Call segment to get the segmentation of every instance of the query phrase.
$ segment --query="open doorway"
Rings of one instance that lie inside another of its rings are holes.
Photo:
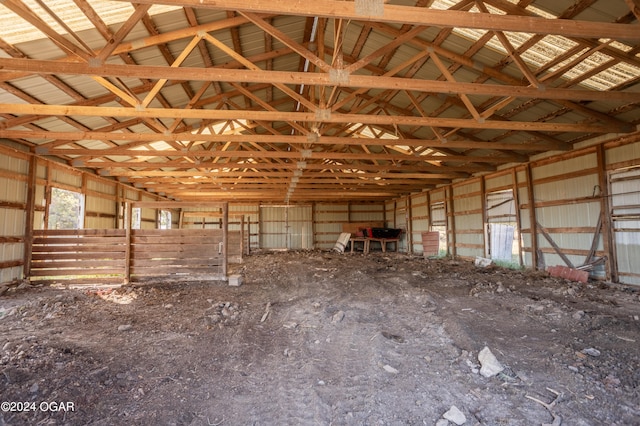
[[[160,210],[158,213],[158,229],[171,229],[172,221],[172,216],[170,211],[164,210]]]
[[[512,189],[505,190],[486,193],[486,215],[487,251],[486,255],[493,260],[502,263],[506,266],[519,267],[521,263],[519,237],[519,230],[517,224],[516,208]]]
[[[430,205],[430,217],[431,221],[430,228],[431,231],[439,232],[439,249],[438,256],[443,257],[448,254],[447,241],[447,222],[445,206],[445,202],[437,202]]]

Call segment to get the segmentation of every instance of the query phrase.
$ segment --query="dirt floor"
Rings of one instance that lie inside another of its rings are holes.
[[[132,425],[447,425],[444,415],[460,423],[451,410],[455,405],[468,425],[640,425],[640,289],[594,283],[585,285],[547,277],[544,273],[477,267],[466,261],[430,260],[394,253],[348,254],[312,251],[264,253],[247,257],[242,265],[231,265],[244,282],[237,288],[222,282],[180,282],[168,280],[109,289],[66,289],[47,287],[13,289],[0,298],[0,425]],[[478,354],[486,346],[505,370],[488,378],[481,374]]]

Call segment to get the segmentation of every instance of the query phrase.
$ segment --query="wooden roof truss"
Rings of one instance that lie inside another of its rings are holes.
[[[637,133],[640,122],[640,8],[638,0],[537,1],[533,0],[376,0],[292,2],[285,0],[178,0],[115,2],[128,6],[116,24],[107,24],[104,9],[97,0],[60,1],[50,8],[43,1],[4,0],[0,12],[22,23],[20,31],[40,34],[30,39],[10,41],[15,34],[0,30],[0,137],[26,146],[38,155],[57,157],[74,166],[87,168],[177,200],[246,200],[305,202],[312,200],[383,200],[427,189],[510,163],[524,162],[539,152],[570,150],[576,143],[603,135]],[[170,7],[157,14],[151,6],[157,2]],[[85,29],[72,28],[80,20],[91,24]]]

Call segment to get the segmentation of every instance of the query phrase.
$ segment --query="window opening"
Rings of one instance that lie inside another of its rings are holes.
[[[49,229],[83,229],[84,205],[84,197],[81,193],[53,187],[51,194],[51,201],[49,205],[48,226]]]

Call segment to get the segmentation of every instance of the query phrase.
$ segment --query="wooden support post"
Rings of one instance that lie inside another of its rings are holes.
[[[258,249],[260,249],[262,247],[261,242],[261,238],[262,220],[263,220],[262,213],[262,209],[260,205],[258,205],[258,221],[257,225],[258,229],[257,236],[258,234]]]
[[[537,222],[535,202],[533,182],[531,164],[526,165],[527,186],[530,230],[531,245],[532,265],[533,269],[539,269],[539,264],[538,253],[537,230]]]
[[[131,256],[132,234],[132,206],[130,202],[125,202],[124,217],[125,236],[126,242],[125,252],[124,267],[124,281],[123,279],[125,285],[131,283]]]
[[[27,193],[25,219],[24,246],[23,269],[23,274],[25,279],[29,279],[31,271],[32,249],[33,244],[34,224],[35,201],[36,193],[37,169],[37,159],[34,155],[29,158],[29,165],[27,185]]]
[[[83,202],[82,209],[82,218],[83,224],[82,222],[82,227],[84,230],[87,226],[86,203],[87,195],[86,197],[87,191],[87,177],[86,173],[82,173],[81,176],[81,184],[82,204]]]
[[[115,186],[115,206],[114,211],[115,209],[114,220],[114,229],[120,229],[120,222],[121,200],[121,187],[120,183],[116,183]]]
[[[427,219],[426,217],[427,223],[427,230],[431,231],[432,229],[431,205],[431,203],[430,190],[425,193],[426,195],[426,203]]]
[[[606,152],[603,145],[598,145],[596,149],[598,169],[598,182],[601,192],[600,204],[601,210],[603,246],[604,252],[607,257],[605,264],[606,278],[612,282],[619,282],[613,232],[613,226],[611,218],[611,204],[609,194],[609,184],[607,176],[606,156]]]
[[[523,250],[521,230],[522,230],[522,225],[520,209],[519,196],[519,191],[517,170],[514,168],[512,169],[513,195],[515,209],[518,238],[519,266],[522,266],[524,262],[523,261]]]
[[[484,256],[488,258],[490,257],[490,243],[488,242],[489,234],[489,224],[487,220],[487,213],[486,190],[486,186],[485,177],[481,175],[480,180],[480,191],[482,215],[483,239],[483,248]]]
[[[44,223],[43,225],[44,229],[49,229],[49,207],[51,203],[52,191],[51,182],[52,178],[51,174],[51,168],[48,162],[46,166],[47,170],[47,176],[45,190]]]
[[[241,215],[240,220],[240,252],[242,257],[245,253],[244,246],[244,240],[245,236],[244,229],[245,218],[244,215]]]
[[[227,277],[228,265],[228,203],[224,203],[222,207],[222,217],[223,253],[222,273],[223,277]]]
[[[247,223],[247,255],[250,255],[251,253],[251,217],[249,216]]]
[[[316,210],[316,203],[312,201],[311,208],[311,221],[312,243],[312,249],[316,249],[317,239],[317,234],[316,217],[317,219]],[[350,218],[350,213],[349,216]]]
[[[397,226],[397,202],[398,201],[394,200],[393,205],[393,226],[391,227],[396,228]]]
[[[407,229],[407,238],[408,250],[407,250],[409,254],[413,254],[413,233],[412,228],[413,230],[412,223],[412,199],[410,195],[406,197],[407,201],[406,200],[405,218]]]
[[[450,252],[453,257],[457,257],[456,237],[455,210],[454,205],[453,188],[450,184],[445,190],[445,216],[447,219],[447,230],[450,235],[449,244],[451,248]]]

